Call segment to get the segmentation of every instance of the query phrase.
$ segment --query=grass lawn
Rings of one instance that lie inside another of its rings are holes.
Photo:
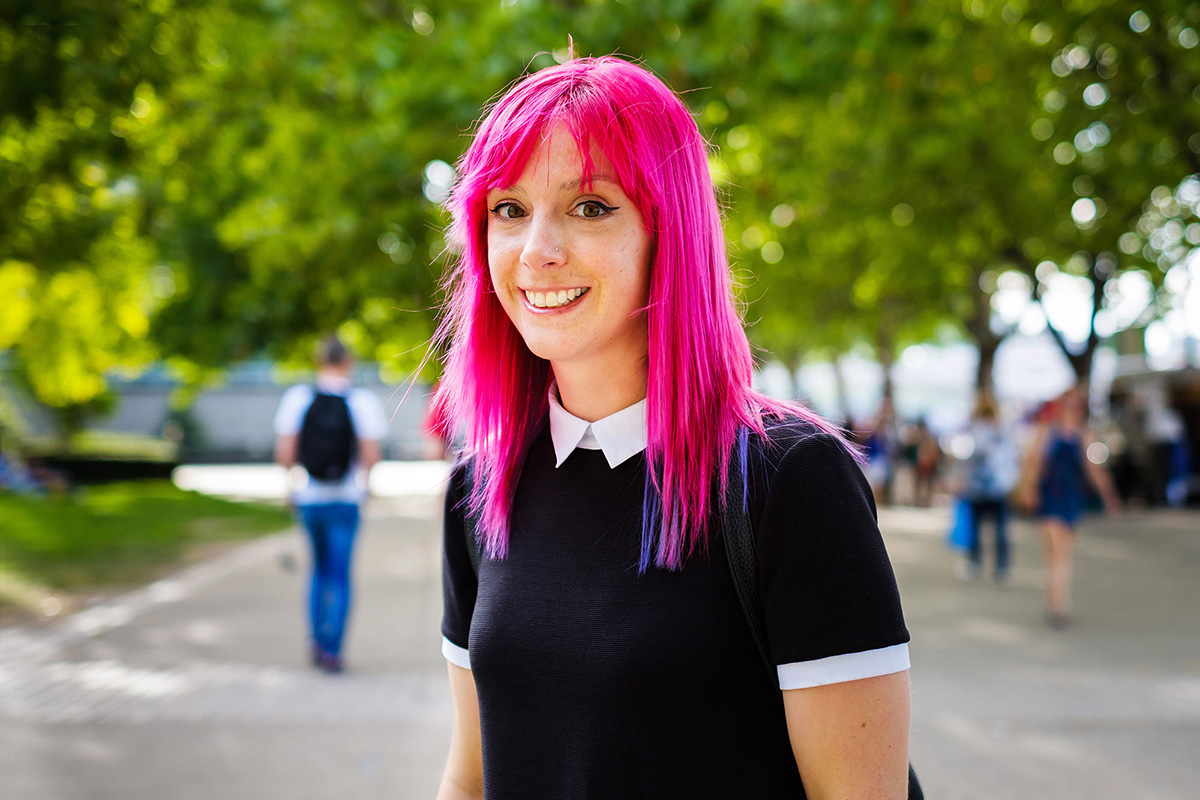
[[[11,617],[15,611],[44,609],[41,601],[51,594],[66,595],[53,601],[70,608],[75,597],[132,586],[155,578],[168,568],[185,563],[191,555],[220,543],[249,538],[288,527],[292,521],[287,511],[279,507],[226,501],[182,490],[165,480],[78,487],[69,496],[40,498],[0,493],[0,611]]]

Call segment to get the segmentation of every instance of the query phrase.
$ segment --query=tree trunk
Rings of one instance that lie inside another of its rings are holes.
[[[980,286],[981,267],[973,270],[974,278],[973,314],[967,325],[967,331],[979,353],[975,384],[976,392],[994,392],[994,364],[996,352],[1007,334],[995,334],[991,327],[991,297]]]
[[[1066,358],[1075,374],[1077,383],[1084,389],[1090,388],[1090,375],[1095,352],[1099,339],[1093,327],[1086,341],[1084,349],[1080,352],[1076,353],[1069,348],[1063,335],[1047,321],[1047,327]]]
[[[977,366],[976,381],[975,385],[978,393],[994,393],[994,368],[995,356],[1003,337],[989,336],[978,342],[977,347],[979,351],[979,362]]]
[[[894,389],[891,372],[895,359],[895,348],[894,341],[889,337],[877,332],[874,345],[876,358],[883,369],[883,393],[882,400],[886,402],[894,400]]]
[[[845,380],[841,365],[842,354],[836,354],[832,360],[835,382],[835,388],[837,396],[837,407],[839,408],[840,414],[847,428],[852,428],[855,421],[851,419],[848,397],[846,390]]]
[[[63,407],[52,409],[54,423],[56,448],[59,453],[65,455],[71,452],[73,440],[83,430],[86,419],[86,413],[81,405],[72,405]]]
[[[1094,254],[1088,254],[1090,262],[1089,276],[1093,290],[1093,309],[1089,321],[1089,332],[1082,351],[1074,352],[1069,348],[1063,335],[1051,324],[1047,314],[1047,328],[1065,356],[1075,374],[1077,384],[1086,391],[1090,389],[1090,381],[1095,352],[1099,344],[1099,337],[1095,329],[1095,316],[1101,309],[1104,296],[1104,288],[1111,274],[1111,270],[1105,269]]]

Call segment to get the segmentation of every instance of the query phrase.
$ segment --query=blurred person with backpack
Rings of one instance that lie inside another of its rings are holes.
[[[316,351],[317,376],[314,384],[294,385],[284,393],[275,417],[276,461],[292,472],[291,500],[306,528],[313,553],[309,601],[312,663],[321,670],[335,674],[343,669],[342,645],[351,599],[351,558],[360,516],[360,506],[367,496],[369,471],[381,458],[381,442],[387,423],[380,400],[367,390],[350,386],[354,360],[340,340],[331,335],[321,340]]]
[[[981,392],[978,397],[968,430],[972,443],[971,455],[967,458],[963,496],[971,508],[972,529],[966,572],[969,578],[978,578],[982,569],[982,550],[981,524],[985,518],[991,519],[994,529],[995,558],[992,573],[997,583],[1003,583],[1007,578],[1009,563],[1009,546],[1007,534],[1007,523],[1009,512],[1007,497],[1017,485],[1020,475],[1020,454],[1011,434],[1001,423],[998,403],[990,392]]]

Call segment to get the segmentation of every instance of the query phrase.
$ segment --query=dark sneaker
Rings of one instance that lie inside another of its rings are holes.
[[[1069,626],[1070,622],[1069,616],[1063,613],[1048,611],[1046,616],[1046,620],[1049,627],[1054,630],[1063,630]]]
[[[328,653],[321,653],[319,657],[317,667],[327,674],[341,674],[344,670],[344,665],[340,656]]]

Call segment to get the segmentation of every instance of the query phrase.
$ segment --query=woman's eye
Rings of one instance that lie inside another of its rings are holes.
[[[578,215],[587,218],[596,218],[604,216],[613,212],[616,208],[597,201],[586,201],[577,206]]]
[[[524,211],[514,203],[510,202],[501,202],[491,209],[491,213],[503,219],[515,219],[524,216]]]

